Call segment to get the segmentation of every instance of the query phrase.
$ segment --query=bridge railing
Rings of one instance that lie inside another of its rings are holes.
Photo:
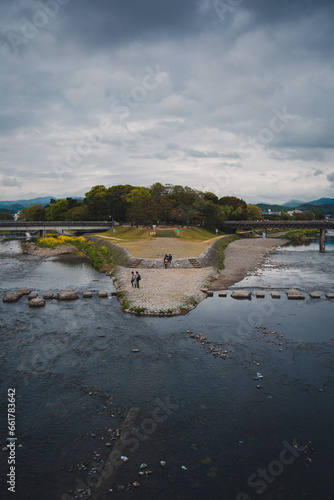
[[[5,227],[13,226],[18,227],[22,226],[23,227],[28,225],[31,226],[63,226],[104,226],[109,227],[113,224],[108,221],[10,221],[4,220],[6,221],[0,221],[0,226]]]
[[[327,228],[334,228],[334,221],[285,221],[279,220],[275,221],[269,220],[262,220],[252,221],[246,220],[248,221],[226,221],[225,224],[227,227],[238,228],[250,228],[254,227],[273,228],[278,228],[282,227],[287,228],[320,228],[318,229]]]

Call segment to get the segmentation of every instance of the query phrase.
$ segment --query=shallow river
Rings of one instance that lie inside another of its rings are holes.
[[[188,315],[169,318],[150,318],[124,314],[117,299],[109,295],[114,288],[109,277],[97,273],[82,255],[64,256],[42,260],[22,254],[19,241],[0,243],[0,294],[26,286],[42,295],[47,291],[72,290],[108,290],[108,298],[81,299],[71,302],[48,301],[44,309],[30,309],[26,295],[14,304],[0,303],[1,363],[1,449],[6,446],[9,433],[7,419],[7,391],[15,387],[16,420],[15,429],[15,495],[8,491],[9,451],[1,451],[1,499],[36,500],[84,498],[94,487],[112,450],[116,447],[118,454],[103,481],[107,499],[238,499],[333,499],[333,490],[333,358],[334,344],[333,315],[334,300],[326,299],[324,293],[334,290],[334,238],[327,235],[326,254],[318,253],[318,244],[280,249],[267,259],[263,267],[232,288],[266,289],[266,298],[241,301],[215,296],[205,300]],[[322,298],[288,301],[284,291],[294,286],[305,292],[319,291]],[[127,435],[125,418],[135,412],[138,416]],[[210,344],[190,337],[188,331],[205,336]],[[271,288],[282,292],[281,298],[275,300],[270,297]],[[227,351],[223,358],[210,351]]]

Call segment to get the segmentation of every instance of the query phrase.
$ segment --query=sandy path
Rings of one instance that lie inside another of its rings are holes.
[[[225,251],[225,269],[220,271],[218,279],[210,285],[210,290],[223,290],[243,279],[248,273],[256,269],[266,255],[274,250],[288,241],[281,238],[270,239],[272,238],[248,238],[241,240],[237,240],[231,243]]]

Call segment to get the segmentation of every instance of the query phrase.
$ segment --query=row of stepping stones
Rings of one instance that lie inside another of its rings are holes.
[[[286,293],[288,299],[295,300],[304,300],[306,296],[299,291],[300,290],[294,289],[289,289]],[[253,292],[241,290],[243,291],[233,291],[230,297],[237,299],[250,299]],[[276,291],[271,292],[271,297],[275,299],[281,297],[281,293]],[[265,298],[265,292],[259,291],[254,294],[258,298]],[[312,292],[308,294],[312,298],[321,298],[320,294],[316,292]],[[330,299],[334,299],[334,293],[325,293],[326,298]],[[228,292],[224,291],[219,293],[219,297],[226,297]]]
[[[41,307],[45,306],[45,300],[55,299],[64,301],[69,300],[75,300],[79,298],[79,296],[76,291],[62,291],[55,294],[48,292],[44,294],[43,298],[39,297],[37,292],[33,292],[25,287],[20,289],[14,293],[6,293],[2,301],[7,303],[12,302],[16,302],[24,295],[28,295],[29,307]],[[90,291],[83,291],[83,298],[91,298],[94,294]],[[108,297],[108,293],[105,291],[99,291],[97,295],[102,298]],[[111,294],[115,295],[118,293],[113,291]]]

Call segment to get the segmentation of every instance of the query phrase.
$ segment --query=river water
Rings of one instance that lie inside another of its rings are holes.
[[[93,490],[113,447],[118,450],[102,486],[109,490],[104,498],[245,500],[252,499],[333,499],[333,355],[334,347],[333,312],[334,300],[326,299],[325,292],[334,292],[334,236],[327,235],[326,253],[320,255],[317,242],[304,246],[281,248],[266,259],[263,267],[232,288],[266,291],[266,298],[241,301],[215,296],[205,300],[188,315],[169,318],[140,317],[123,313],[117,298],[109,296],[114,287],[110,278],[95,271],[82,255],[72,255],[42,260],[22,253],[19,241],[0,242],[0,294],[26,286],[42,295],[46,292],[75,289],[81,295],[84,290],[94,290],[93,298],[68,302],[48,301],[44,309],[29,309],[26,295],[13,304],[0,303],[1,363],[1,449],[7,444],[7,390],[14,387],[16,400],[15,495],[8,491],[9,451],[1,451],[1,499],[36,500],[86,498],[87,491]],[[318,291],[322,298],[289,302],[284,293],[291,286],[305,292]],[[127,435],[125,419],[135,412],[138,416]],[[190,337],[188,331],[207,337],[208,343]],[[281,290],[281,299],[271,299],[270,290]],[[108,298],[97,298],[98,290],[108,290]],[[129,460],[119,460],[120,454]]]

